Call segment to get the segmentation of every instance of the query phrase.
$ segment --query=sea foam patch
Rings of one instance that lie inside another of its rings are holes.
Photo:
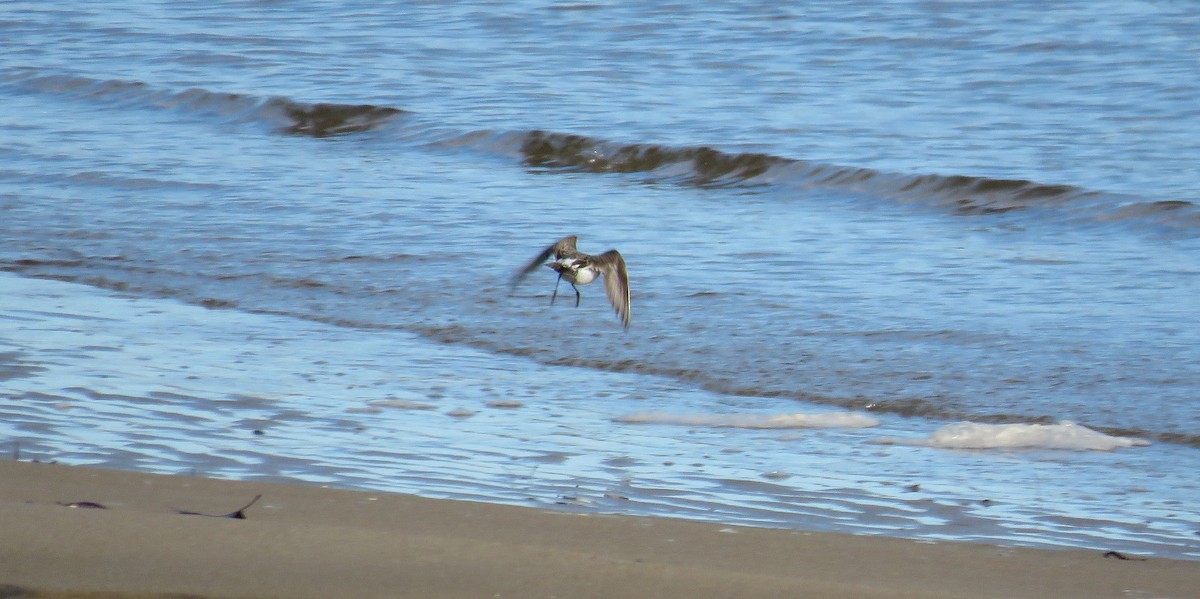
[[[934,447],[952,449],[1050,449],[1110,451],[1118,448],[1149,445],[1148,441],[1125,437],[1111,436],[1068,421],[1053,425],[1031,424],[987,424],[964,422],[947,425],[937,430],[927,439],[880,438],[874,443]]]
[[[878,425],[878,420],[862,414],[841,412],[837,413],[763,415],[737,414],[676,414],[660,412],[640,412],[613,418],[615,422],[642,424],[667,424],[689,426],[702,426],[728,428],[767,429],[824,428],[866,428]]]

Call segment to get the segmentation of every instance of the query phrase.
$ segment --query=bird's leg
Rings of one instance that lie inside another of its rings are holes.
[[[556,285],[552,297],[551,301],[551,305],[553,305],[557,295],[557,291],[562,278],[562,274],[560,273],[556,281]]]
[[[574,290],[576,294],[576,302],[575,306],[578,307],[580,303],[581,295],[578,289],[573,282],[572,284],[571,282],[572,287]]]

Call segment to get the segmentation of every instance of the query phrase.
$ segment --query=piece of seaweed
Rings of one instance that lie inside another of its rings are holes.
[[[246,519],[245,510],[249,508],[257,502],[263,496],[260,494],[254,497],[251,501],[242,507],[232,512],[225,514],[209,514],[172,508],[177,513],[183,515],[191,515],[209,517],[219,518]]]

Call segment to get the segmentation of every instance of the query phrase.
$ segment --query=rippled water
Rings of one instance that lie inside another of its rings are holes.
[[[846,2],[797,9],[747,1],[705,6],[489,4],[229,3],[205,6],[14,3],[0,6],[0,266],[7,310],[0,317],[0,435],[29,455],[123,467],[253,478],[274,477],[438,495],[704,517],[727,521],[1093,547],[1118,541],[1146,551],[1195,557],[1200,529],[1200,480],[1193,468],[1200,446],[1200,269],[1198,27],[1194,6],[1173,3],[959,4]],[[549,304],[551,272],[510,291],[509,276],[542,248],[565,234],[578,234],[583,251],[622,250],[633,278],[633,328],[623,334],[598,285],[583,287],[583,305]],[[956,421],[1024,426],[1066,421],[1143,445],[1101,453],[1040,449],[962,454],[932,447],[876,444],[881,438],[923,440]],[[798,433],[712,426],[730,417],[846,412],[874,418],[878,426]],[[628,421],[635,413],[667,414],[654,424]]]

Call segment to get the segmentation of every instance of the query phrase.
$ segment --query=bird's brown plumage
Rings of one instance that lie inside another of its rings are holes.
[[[603,277],[607,295],[614,309],[623,322],[624,328],[628,329],[631,323],[631,303],[628,272],[626,264],[621,254],[615,248],[594,256],[579,251],[576,246],[577,236],[567,236],[554,243],[541,252],[513,277],[512,283],[514,287],[529,274],[544,264],[551,267],[575,287],[575,274],[584,269],[593,269]],[[553,263],[545,263],[552,256],[556,259]]]

